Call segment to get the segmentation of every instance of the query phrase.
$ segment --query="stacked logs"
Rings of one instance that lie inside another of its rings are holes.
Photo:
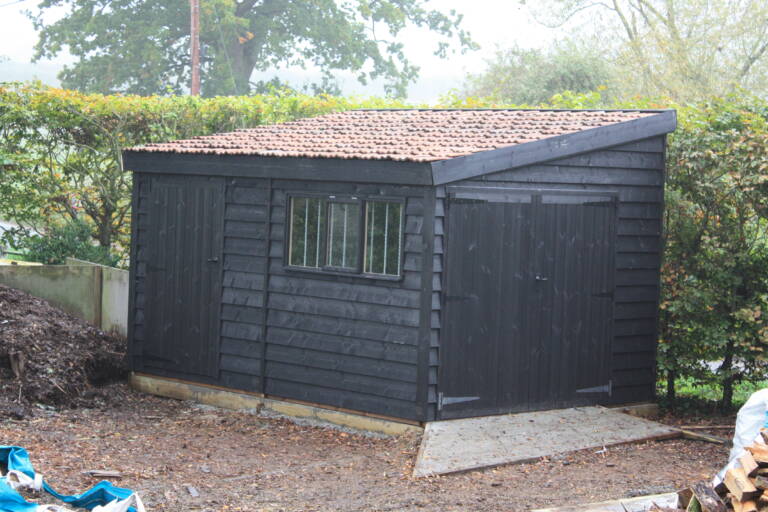
[[[726,503],[730,504],[735,512],[768,512],[768,460],[768,444],[755,443],[750,446],[746,447],[746,451],[739,457],[737,465],[726,472],[723,483],[716,490]],[[764,440],[768,443],[768,430],[764,429],[760,432]]]

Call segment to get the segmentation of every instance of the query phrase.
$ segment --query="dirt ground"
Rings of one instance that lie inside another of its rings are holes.
[[[28,449],[36,468],[56,490],[73,493],[83,491],[98,480],[81,473],[93,469],[121,471],[123,477],[112,482],[139,491],[150,511],[384,511],[407,510],[430,511],[510,511],[604,500],[676,490],[713,475],[727,460],[727,447],[695,441],[673,440],[609,448],[605,454],[583,451],[560,458],[436,478],[414,480],[409,477],[419,440],[415,438],[374,438],[313,426],[301,426],[282,419],[202,407],[189,403],[147,396],[128,390],[123,383],[106,388],[123,398],[120,405],[96,409],[42,411],[34,418],[0,420],[0,438],[4,444],[18,444]],[[733,423],[733,418],[717,418],[705,422]],[[720,430],[712,432],[728,438],[733,432]],[[199,491],[199,497],[192,497],[188,485]]]

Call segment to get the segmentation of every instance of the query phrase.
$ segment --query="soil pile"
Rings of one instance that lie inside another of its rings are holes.
[[[46,301],[0,284],[0,414],[25,415],[33,403],[59,407],[91,407],[105,400],[107,393],[100,387],[127,378],[126,354],[126,341],[121,337],[106,333],[52,306]]]

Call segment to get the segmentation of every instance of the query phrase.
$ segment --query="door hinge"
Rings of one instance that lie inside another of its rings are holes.
[[[606,385],[587,388],[579,389],[575,393],[607,393],[610,398],[612,395],[612,380],[610,380]]]
[[[480,400],[480,396],[469,396],[449,397],[445,396],[441,391],[438,395],[438,410],[442,410],[444,406],[459,403]]]
[[[488,200],[483,199],[469,198],[463,198],[451,197],[449,202],[456,204],[483,204],[488,203]]]

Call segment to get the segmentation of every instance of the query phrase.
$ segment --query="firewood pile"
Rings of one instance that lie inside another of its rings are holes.
[[[735,466],[727,470],[722,483],[713,489],[708,482],[700,482],[682,494],[683,501],[687,511],[694,512],[725,512],[729,510],[736,512],[768,512],[768,465],[768,445],[755,442],[747,447]],[[761,429],[761,435],[768,444],[768,429]]]

